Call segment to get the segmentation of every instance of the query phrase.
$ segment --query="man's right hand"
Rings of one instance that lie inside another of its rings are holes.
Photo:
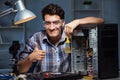
[[[38,48],[38,44],[36,42],[35,45],[34,51],[30,54],[29,59],[32,61],[43,60],[45,58],[45,54],[46,54],[45,50],[41,50]]]

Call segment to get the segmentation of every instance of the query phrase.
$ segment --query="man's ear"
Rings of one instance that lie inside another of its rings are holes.
[[[63,33],[65,25],[65,21],[62,22],[61,30]]]
[[[65,21],[62,22],[62,26],[64,29],[65,25]]]

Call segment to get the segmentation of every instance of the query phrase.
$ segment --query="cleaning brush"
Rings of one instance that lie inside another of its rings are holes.
[[[69,37],[66,37],[66,43],[65,41],[66,44],[65,53],[71,53],[71,50]]]

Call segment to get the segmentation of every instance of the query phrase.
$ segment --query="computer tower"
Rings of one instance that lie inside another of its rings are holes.
[[[73,33],[71,43],[72,41],[71,48],[71,68],[72,72],[79,73],[79,72],[86,75],[96,77],[103,79],[108,78],[118,77],[119,73],[118,61],[118,25],[116,24],[91,24],[87,25],[80,25],[75,29]]]
[[[102,25],[98,25],[98,74],[99,78],[109,78],[118,77],[119,73],[118,60],[118,25],[116,24],[100,24]]]
[[[93,76],[93,74],[96,78],[98,75],[98,55],[97,48],[98,50],[97,44],[98,40],[97,42],[97,25],[79,25],[74,31],[72,36],[71,43],[71,68],[72,72],[76,73],[80,73],[84,75]]]

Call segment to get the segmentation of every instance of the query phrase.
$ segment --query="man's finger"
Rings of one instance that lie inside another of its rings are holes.
[[[39,50],[38,45],[35,41],[35,46],[34,50]]]

